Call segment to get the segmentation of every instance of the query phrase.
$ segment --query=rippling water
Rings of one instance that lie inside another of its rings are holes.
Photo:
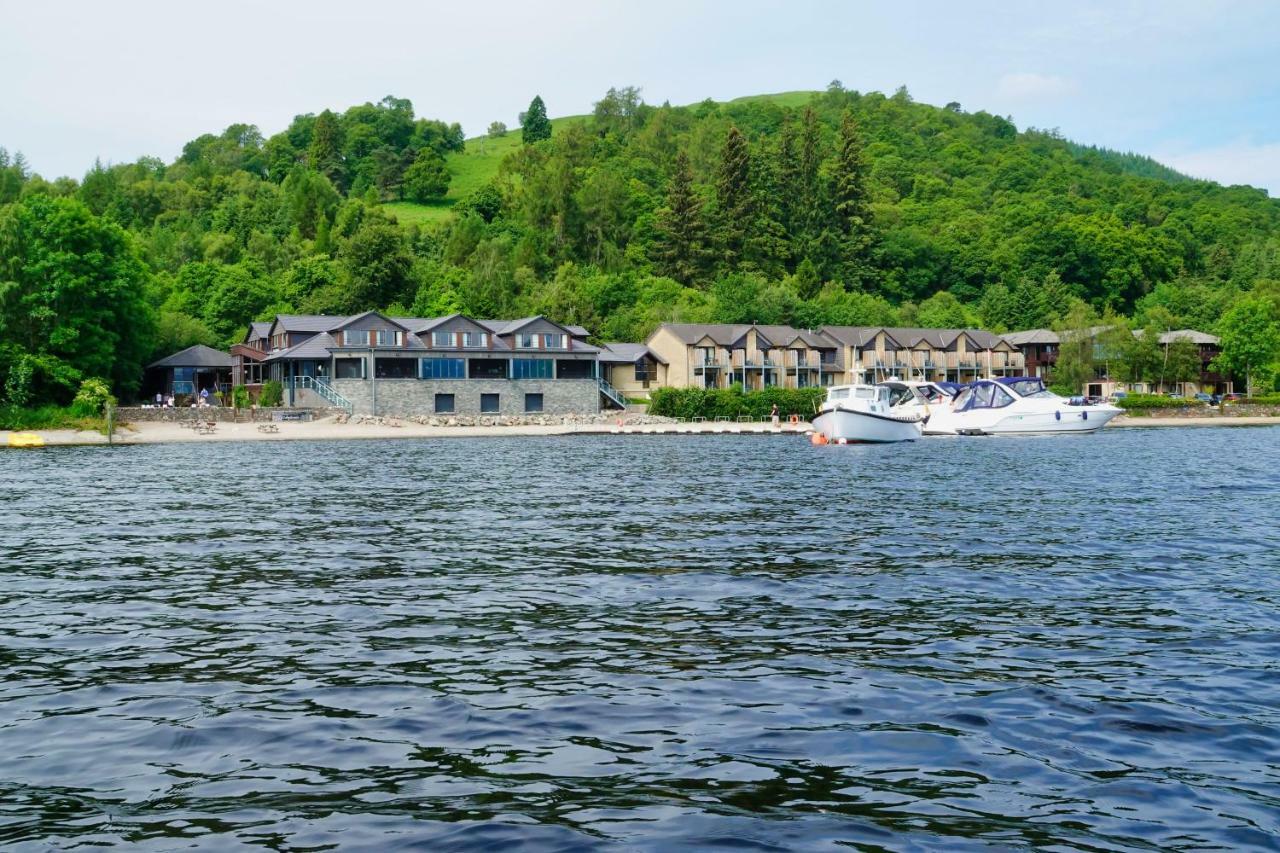
[[[1082,438],[928,440],[900,447],[813,447],[794,437],[593,438],[184,445],[0,453],[5,502],[0,535],[0,843],[39,849],[122,842],[163,850],[254,844],[282,849],[527,846],[536,849],[628,848],[861,849],[1229,849],[1277,847],[1280,830],[1280,429],[1118,431]]]

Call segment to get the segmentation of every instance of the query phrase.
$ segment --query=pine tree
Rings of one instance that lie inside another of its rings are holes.
[[[751,158],[747,140],[735,126],[731,126],[722,149],[717,184],[717,243],[722,255],[723,262],[728,269],[735,269],[742,262],[745,248],[753,230],[755,214],[755,200],[751,183]]]
[[[800,193],[799,166],[796,147],[796,134],[794,125],[789,115],[784,119],[779,131],[778,143],[775,156],[775,172],[777,176],[778,194],[779,221],[789,236],[794,237],[798,216],[798,201]]]
[[[346,189],[341,153],[340,128],[337,117],[327,109],[316,117],[312,131],[312,138],[308,151],[308,159],[312,168],[324,175],[339,189]]]
[[[661,273],[687,285],[698,280],[705,270],[707,255],[705,224],[702,215],[702,202],[693,185],[693,176],[689,158],[682,149],[677,153],[665,208],[659,213],[654,251],[654,258]]]
[[[841,266],[846,279],[861,280],[869,275],[868,257],[871,241],[871,213],[868,183],[868,165],[864,155],[862,139],[851,112],[846,111],[841,122],[839,146],[831,183],[836,225],[839,233]]]
[[[527,111],[522,116],[522,141],[527,144],[550,138],[552,133],[552,127],[548,118],[545,105],[540,95],[536,95],[531,102]]]

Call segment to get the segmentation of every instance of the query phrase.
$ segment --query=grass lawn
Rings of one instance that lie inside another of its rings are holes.
[[[465,152],[448,154],[446,163],[451,175],[450,189],[443,201],[427,205],[410,202],[395,202],[383,204],[384,209],[393,214],[403,224],[426,224],[444,221],[452,212],[452,206],[493,179],[504,157],[521,147],[522,141],[520,129],[516,128],[509,131],[505,137],[493,139],[484,136],[466,140]],[[569,116],[552,120],[553,134],[571,125],[585,120],[586,116]]]

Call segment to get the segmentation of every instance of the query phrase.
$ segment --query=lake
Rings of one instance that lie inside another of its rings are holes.
[[[0,527],[0,843],[34,850],[126,842],[142,849],[221,849],[241,843],[281,849],[676,849],[1232,849],[1280,847],[1280,428],[1112,430],[1090,437],[932,439],[899,446],[812,447],[801,437],[595,437],[255,443],[54,449],[0,453],[5,512]]]

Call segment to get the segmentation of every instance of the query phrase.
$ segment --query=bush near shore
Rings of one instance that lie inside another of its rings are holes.
[[[745,417],[759,418],[769,416],[775,403],[778,407],[781,418],[796,415],[806,420],[813,418],[825,396],[825,388],[788,389],[780,388],[769,388],[758,391],[744,392],[739,384],[726,389],[676,388],[658,388],[651,393],[648,414],[663,417],[689,418],[701,417],[711,420],[720,417],[735,419]]]

